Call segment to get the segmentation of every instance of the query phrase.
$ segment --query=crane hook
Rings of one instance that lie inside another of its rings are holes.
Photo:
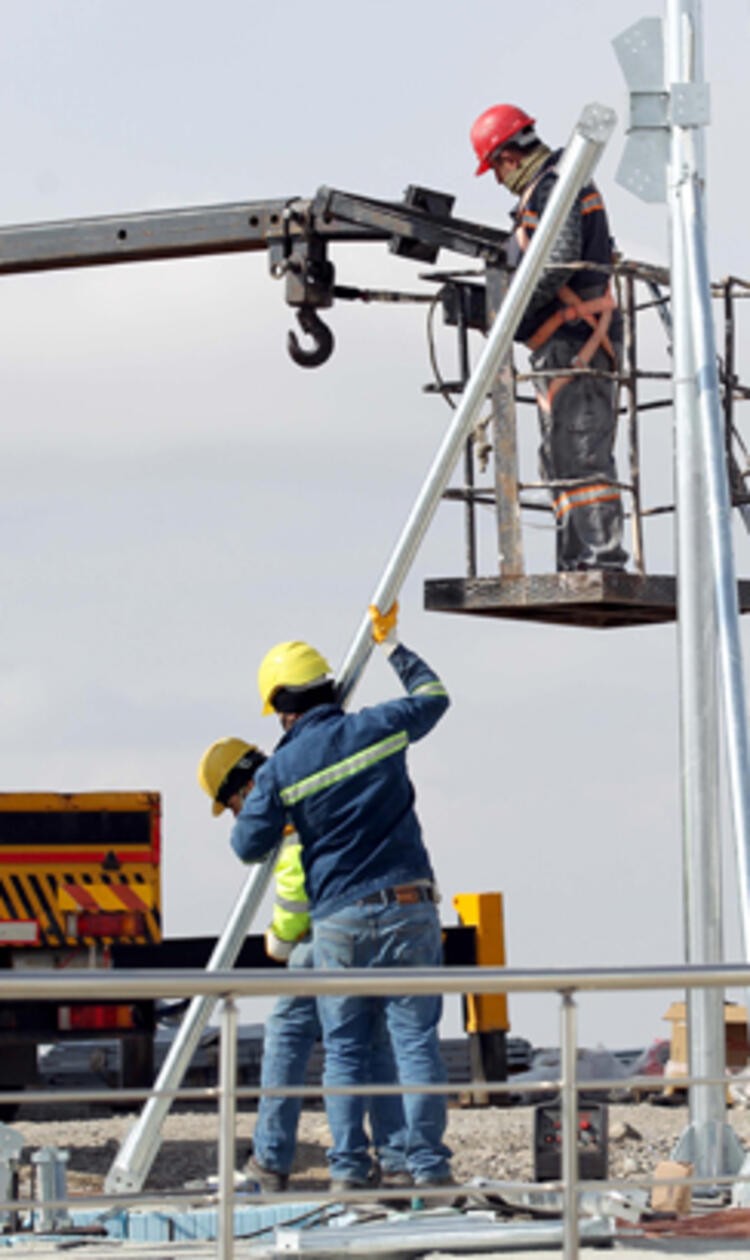
[[[294,330],[288,332],[287,344],[289,353],[293,360],[302,367],[317,367],[326,362],[333,352],[335,342],[333,334],[330,329],[322,320],[313,306],[303,304],[297,311],[297,320],[302,330],[311,337],[314,343],[314,348],[309,350],[303,348]]]

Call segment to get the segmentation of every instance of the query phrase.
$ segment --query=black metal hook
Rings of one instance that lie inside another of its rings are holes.
[[[333,352],[335,343],[333,334],[330,329],[322,320],[313,306],[303,304],[297,311],[296,316],[301,329],[314,341],[314,349],[308,350],[302,347],[294,330],[289,331],[287,341],[289,354],[298,365],[304,367],[317,367],[326,362]]]

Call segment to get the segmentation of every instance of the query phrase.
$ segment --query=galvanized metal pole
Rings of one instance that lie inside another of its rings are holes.
[[[629,271],[625,277],[625,292],[624,343],[625,362],[624,383],[627,394],[629,460],[630,468],[629,472],[632,489],[632,555],[635,568],[641,574],[645,573],[643,550],[643,526],[641,492],[639,421],[638,404],[637,333],[635,289],[635,276]]]
[[[474,472],[474,445],[470,434],[464,448],[464,488],[466,496],[464,507],[466,564],[467,577],[477,577],[477,551],[476,506],[473,495],[475,483]],[[463,387],[470,376],[470,364],[468,330],[468,297],[466,287],[460,283],[456,285],[457,311],[457,324],[460,380]]]
[[[713,322],[710,316],[710,283],[700,191],[694,180],[685,191],[684,222],[688,287],[694,310],[693,321],[700,438],[708,490],[708,524],[718,625],[720,677],[726,735],[730,805],[737,867],[740,920],[744,958],[750,957],[750,757],[736,576],[731,529],[731,508]]]
[[[724,724],[730,807],[743,952],[747,959],[750,946],[750,888],[748,866],[750,851],[750,791],[747,723],[736,580],[731,533],[731,511],[713,328],[710,309],[710,285],[699,189],[695,180],[685,190],[683,224],[689,295],[692,303],[696,386],[698,394],[698,436],[708,496],[706,518],[712,564],[713,588],[718,631],[718,656]],[[704,1120],[706,1131],[701,1143],[705,1153],[695,1163],[706,1163],[706,1174],[737,1172],[743,1165],[743,1150],[733,1130],[722,1121],[726,1114],[726,1095],[722,1084],[713,1088],[697,1085],[691,1088],[691,1118],[696,1127]],[[727,1058],[722,993],[717,990],[710,1008],[714,1032],[709,1035],[698,1026],[695,1038],[704,1038],[712,1047],[723,1072]],[[705,1059],[705,1074],[711,1074],[712,1060]],[[699,1001],[710,1001],[708,995],[697,994]],[[720,912],[721,894],[717,893],[716,904]],[[707,1100],[715,1093],[713,1105]],[[715,933],[721,938],[720,924]],[[715,861],[720,869],[720,854]]]
[[[492,426],[497,559],[498,571],[502,577],[522,576],[524,572],[524,561],[519,493],[519,474],[517,416],[513,354],[510,348],[498,370],[491,391]],[[510,279],[506,267],[492,263],[486,267],[486,302],[487,328],[492,326],[508,290]]]
[[[675,433],[676,530],[678,590],[678,650],[686,960],[693,964],[719,963],[723,956],[719,796],[718,713],[716,678],[717,609],[714,564],[708,523],[714,508],[702,437],[699,399],[705,388],[705,331],[710,315],[710,290],[695,294],[689,259],[690,239],[697,226],[691,211],[694,192],[703,175],[702,135],[694,123],[681,124],[677,90],[688,100],[690,88],[702,82],[702,49],[699,0],[667,0],[666,68],[672,103],[670,124],[671,142],[667,195],[670,214]],[[690,1085],[690,1126],[678,1143],[675,1155],[693,1162],[697,1176],[708,1178],[738,1169],[725,1131],[726,1099],[722,1079],[725,1067],[723,993],[706,989],[687,994],[689,1067],[692,1076],[712,1078],[717,1083]]]
[[[193,997],[178,1029],[154,1086],[155,1091],[147,1101],[138,1119],[121,1146],[105,1179],[105,1192],[110,1193],[127,1193],[141,1190],[160,1147],[162,1126],[171,1106],[173,1093],[180,1085],[217,1001],[215,996],[206,995]],[[253,918],[264,896],[272,874],[276,854],[252,868],[223,933],[216,945],[207,966],[207,971],[217,971],[233,967]]]
[[[220,1053],[219,1076],[220,1099],[219,1122],[219,1163],[218,1260],[234,1260],[234,1188],[236,1129],[236,1099],[238,1054],[237,1047],[238,1014],[237,1005],[231,996],[222,1001],[220,1023]]]
[[[722,958],[719,798],[718,719],[715,665],[716,633],[710,557],[703,519],[707,492],[699,444],[695,368],[691,325],[692,308],[688,291],[681,220],[684,189],[697,170],[692,130],[671,124],[671,157],[668,179],[670,225],[675,431],[676,558],[678,582],[678,615],[677,626],[680,721],[685,953],[688,963],[717,962]],[[686,994],[690,1070],[696,1075],[721,1077],[724,1071],[721,1010],[722,994],[716,989]],[[690,1127],[679,1144],[699,1176],[711,1176],[720,1171],[715,1165],[715,1128],[723,1119],[726,1104],[716,1096],[716,1087],[690,1086]],[[667,82],[671,84],[693,80],[694,28],[685,11],[686,0],[668,3]]]
[[[481,355],[465,388],[448,430],[382,577],[370,601],[382,610],[388,609],[397,597],[446,487],[468,435],[478,418],[502,361],[510,348],[513,336],[557,236],[581,187],[590,177],[615,124],[615,113],[609,108],[598,103],[585,107],[561,160],[558,179],[528,249],[510,285]],[[339,694],[344,700],[355,687],[372,650],[370,617],[365,615],[343,663],[339,677]]]
[[[615,113],[605,105],[589,104],[584,109],[560,163],[558,179],[527,252],[509,288],[483,352],[466,387],[450,427],[371,601],[385,611],[395,601],[470,431],[476,421],[498,367],[505,354],[557,236],[580,188],[589,178],[615,126]],[[118,1153],[104,1185],[108,1193],[136,1191],[142,1188],[159,1147],[161,1127],[170,1107],[170,1097],[151,1097]],[[253,868],[224,934],[217,944],[207,970],[232,967],[271,877],[275,855]],[[216,999],[198,998],[192,1001],[155,1085],[156,1090],[174,1091],[179,1085],[214,1006]],[[342,704],[348,699],[363,671],[372,649],[371,620],[366,614],[338,676],[338,692]]]
[[[562,996],[561,1013],[561,1168],[563,1183],[562,1195],[563,1209],[563,1254],[566,1260],[575,1260],[578,1254],[578,1119],[579,1103],[577,1085],[577,1009],[575,999],[571,992],[564,992]]]

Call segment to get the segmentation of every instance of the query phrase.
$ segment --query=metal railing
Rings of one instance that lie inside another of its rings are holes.
[[[656,502],[644,503],[641,430],[644,416],[656,411],[671,414],[674,407],[672,392],[672,291],[670,269],[635,259],[619,258],[612,265],[573,264],[569,270],[599,270],[614,286],[623,326],[623,346],[619,365],[613,369],[577,368],[534,369],[514,350],[508,358],[507,387],[492,404],[486,423],[494,418],[497,429],[513,432],[512,442],[494,442],[494,470],[487,456],[493,445],[486,447],[472,439],[468,442],[462,481],[447,488],[442,498],[463,504],[467,579],[481,576],[476,558],[482,547],[476,507],[493,508],[487,519],[487,529],[498,528],[498,518],[509,511],[508,498],[519,515],[514,574],[526,571],[521,520],[527,514],[553,517],[551,490],[576,484],[576,480],[554,481],[523,473],[520,466],[530,457],[519,445],[530,407],[537,411],[537,397],[528,386],[546,378],[585,376],[610,380],[617,386],[622,450],[618,460],[622,475],[611,483],[624,494],[630,525],[630,547],[633,570],[644,576],[649,570],[646,560],[645,522],[675,513],[674,496],[667,487]],[[734,276],[710,283],[710,296],[718,306],[716,317],[723,338],[717,362],[717,393],[720,401],[731,504],[739,509],[746,529],[750,530],[750,458],[747,441],[738,424],[738,403],[750,400],[750,388],[738,376],[739,303],[750,298],[750,281]],[[461,297],[482,279],[482,272],[439,272],[442,287],[435,301],[449,288],[456,293],[455,305],[460,306]],[[462,381],[446,382],[437,366],[434,346],[430,340],[430,355],[436,380],[429,390],[443,395],[453,407],[453,394],[461,395]],[[645,343],[650,357],[659,346],[646,322],[655,312],[664,335],[662,367],[647,366],[640,346]],[[461,378],[468,378],[469,366],[466,329],[457,321]],[[495,267],[508,283],[513,274],[512,268]]]
[[[58,997],[63,983],[70,1001],[122,1001],[138,998],[187,998],[213,996],[219,1003],[220,1056],[218,1085],[214,1088],[182,1088],[163,1092],[170,1102],[215,1099],[218,1106],[218,1179],[215,1193],[205,1197],[218,1211],[216,1254],[223,1260],[231,1260],[235,1253],[235,1135],[238,1101],[260,1097],[261,1088],[237,1086],[237,999],[354,994],[365,996],[424,994],[547,994],[558,998],[560,1006],[560,1078],[533,1081],[534,1095],[559,1092],[561,1119],[561,1180],[543,1186],[561,1191],[563,1255],[570,1258],[577,1256],[580,1230],[579,1209],[587,1192],[620,1187],[625,1183],[612,1180],[585,1181],[578,1174],[578,1115],[581,1093],[636,1090],[641,1093],[660,1088],[664,1079],[651,1076],[579,1081],[578,1074],[578,997],[589,994],[710,989],[747,991],[750,986],[750,966],[730,964],[720,966],[675,966],[628,968],[575,968],[546,971],[479,967],[436,969],[309,971],[217,971],[82,972],[61,977],[59,972],[28,973],[0,978],[0,1002],[37,1001]],[[0,1103],[20,1100],[27,1104],[57,1102],[134,1101],[154,1095],[142,1090],[88,1090],[0,1092]],[[141,1192],[134,1194],[72,1196],[44,1203],[45,1210],[93,1208],[104,1218],[113,1211],[164,1201],[164,1193]],[[274,1089],[272,1093],[320,1097],[347,1091],[318,1085]],[[692,1091],[717,1082],[687,1075],[669,1078],[669,1086]],[[483,1091],[518,1093],[518,1085],[511,1081],[480,1083]],[[397,1092],[456,1092],[456,1085],[397,1087]],[[713,1191],[750,1179],[741,1176],[711,1178]],[[0,1213],[18,1213],[19,1201],[0,1201]],[[665,1182],[646,1176],[626,1184],[652,1187]],[[394,1087],[363,1085],[356,1093],[389,1092]],[[281,1196],[253,1195],[253,1202],[280,1201]],[[305,1199],[330,1201],[330,1195],[305,1192]],[[707,1183],[705,1178],[685,1178],[692,1188]],[[459,1088],[462,1092],[480,1084],[473,1081]],[[179,1190],[169,1199],[179,1201]]]

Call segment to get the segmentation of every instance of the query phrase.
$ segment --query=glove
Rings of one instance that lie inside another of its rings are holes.
[[[385,646],[388,652],[392,651],[398,644],[397,629],[397,621],[399,606],[396,600],[384,615],[375,605],[369,605],[369,613],[372,623],[372,635],[375,642],[380,645]]]
[[[284,940],[276,935],[272,928],[267,928],[264,938],[265,952],[271,958],[277,961],[283,962],[287,961],[293,949],[296,942]]]

